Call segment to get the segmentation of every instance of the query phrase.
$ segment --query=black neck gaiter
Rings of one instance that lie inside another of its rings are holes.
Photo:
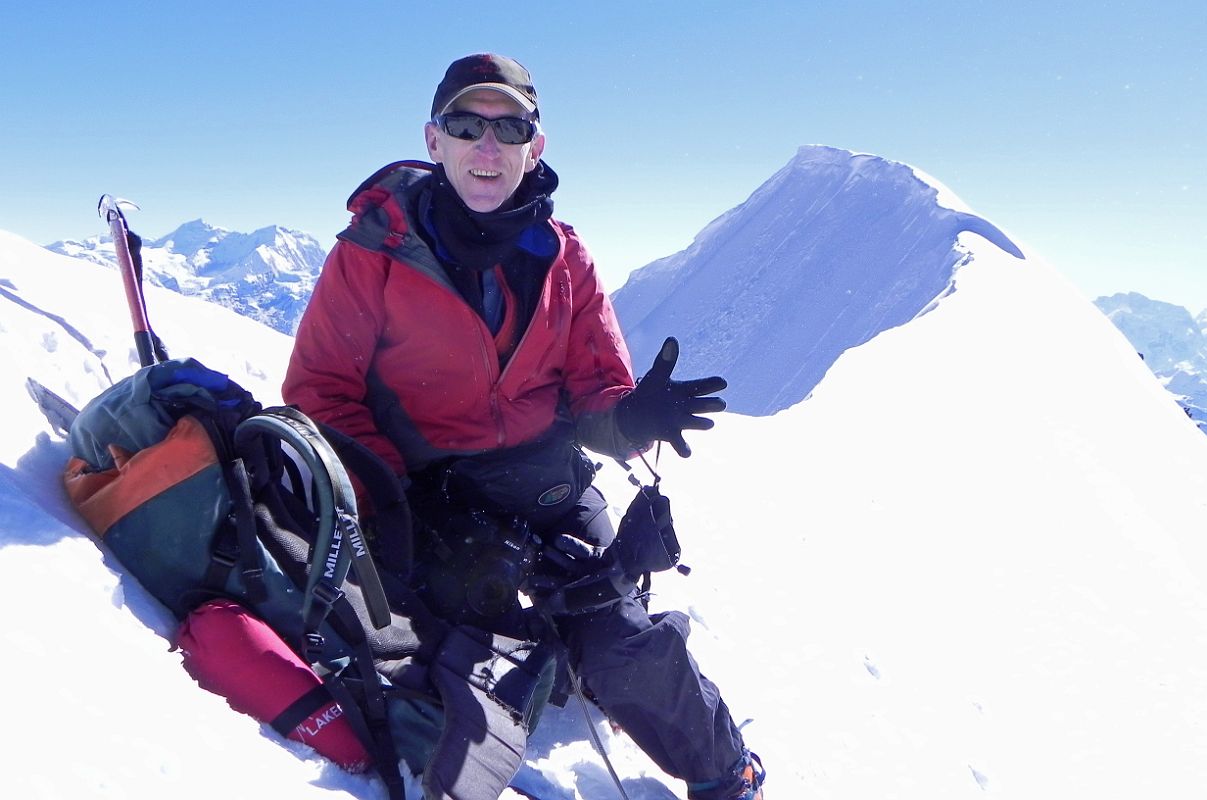
[[[450,183],[442,165],[437,164],[433,174],[430,218],[439,242],[457,265],[475,272],[481,272],[506,261],[515,249],[521,233],[533,225],[551,219],[554,204],[550,196],[558,184],[557,175],[543,162],[538,162],[537,167],[527,174],[509,201],[496,211],[481,213],[473,211],[466,206]]]

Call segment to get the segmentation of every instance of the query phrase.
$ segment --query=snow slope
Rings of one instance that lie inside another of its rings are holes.
[[[696,621],[693,648],[769,769],[768,793],[775,798],[1020,798],[1195,796],[1207,781],[1207,442],[1105,317],[1034,253],[1021,261],[972,234],[958,236],[966,261],[931,312],[878,333],[839,356],[808,400],[767,418],[724,414],[714,431],[692,435],[693,458],[679,461],[670,451],[660,464],[691,576],[659,576],[655,604],[686,609]],[[11,688],[8,709],[19,735],[5,747],[4,795],[23,798],[384,797],[376,780],[347,775],[235,713],[191,684],[168,647],[170,620],[83,531],[56,484],[66,449],[33,411],[20,383],[30,374],[77,402],[133,367],[115,276],[0,234],[1,395],[7,415],[0,454],[0,568],[15,599],[0,630],[0,679]],[[228,371],[263,397],[272,396],[285,364],[288,339],[194,300],[154,291],[149,304],[169,345]],[[521,780],[551,800],[593,800],[614,796],[572,704],[537,731]],[[662,780],[631,744],[596,721],[634,800],[683,797],[681,784]],[[629,499],[618,469],[608,469],[601,480],[617,507]]]

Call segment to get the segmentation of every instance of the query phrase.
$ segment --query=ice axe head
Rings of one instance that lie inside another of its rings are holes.
[[[122,198],[117,198],[108,194],[103,194],[98,202],[98,215],[107,222],[111,222],[116,217],[125,217],[122,213],[122,209],[139,210],[139,206],[133,202]]]

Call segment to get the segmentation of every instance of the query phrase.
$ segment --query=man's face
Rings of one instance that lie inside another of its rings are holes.
[[[540,133],[529,143],[513,145],[499,143],[490,127],[477,141],[467,141],[450,136],[430,122],[425,125],[425,137],[429,154],[433,161],[443,164],[450,183],[467,207],[476,212],[492,212],[504,204],[517,189],[525,174],[535,168],[544,146],[544,135]],[[520,105],[499,92],[483,89],[471,92],[458,99],[450,111],[468,111],[489,119],[526,116]]]

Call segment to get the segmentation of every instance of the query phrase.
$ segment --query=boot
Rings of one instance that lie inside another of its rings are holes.
[[[762,786],[766,773],[757,754],[747,751],[727,775],[712,781],[688,784],[688,800],[763,800]]]

